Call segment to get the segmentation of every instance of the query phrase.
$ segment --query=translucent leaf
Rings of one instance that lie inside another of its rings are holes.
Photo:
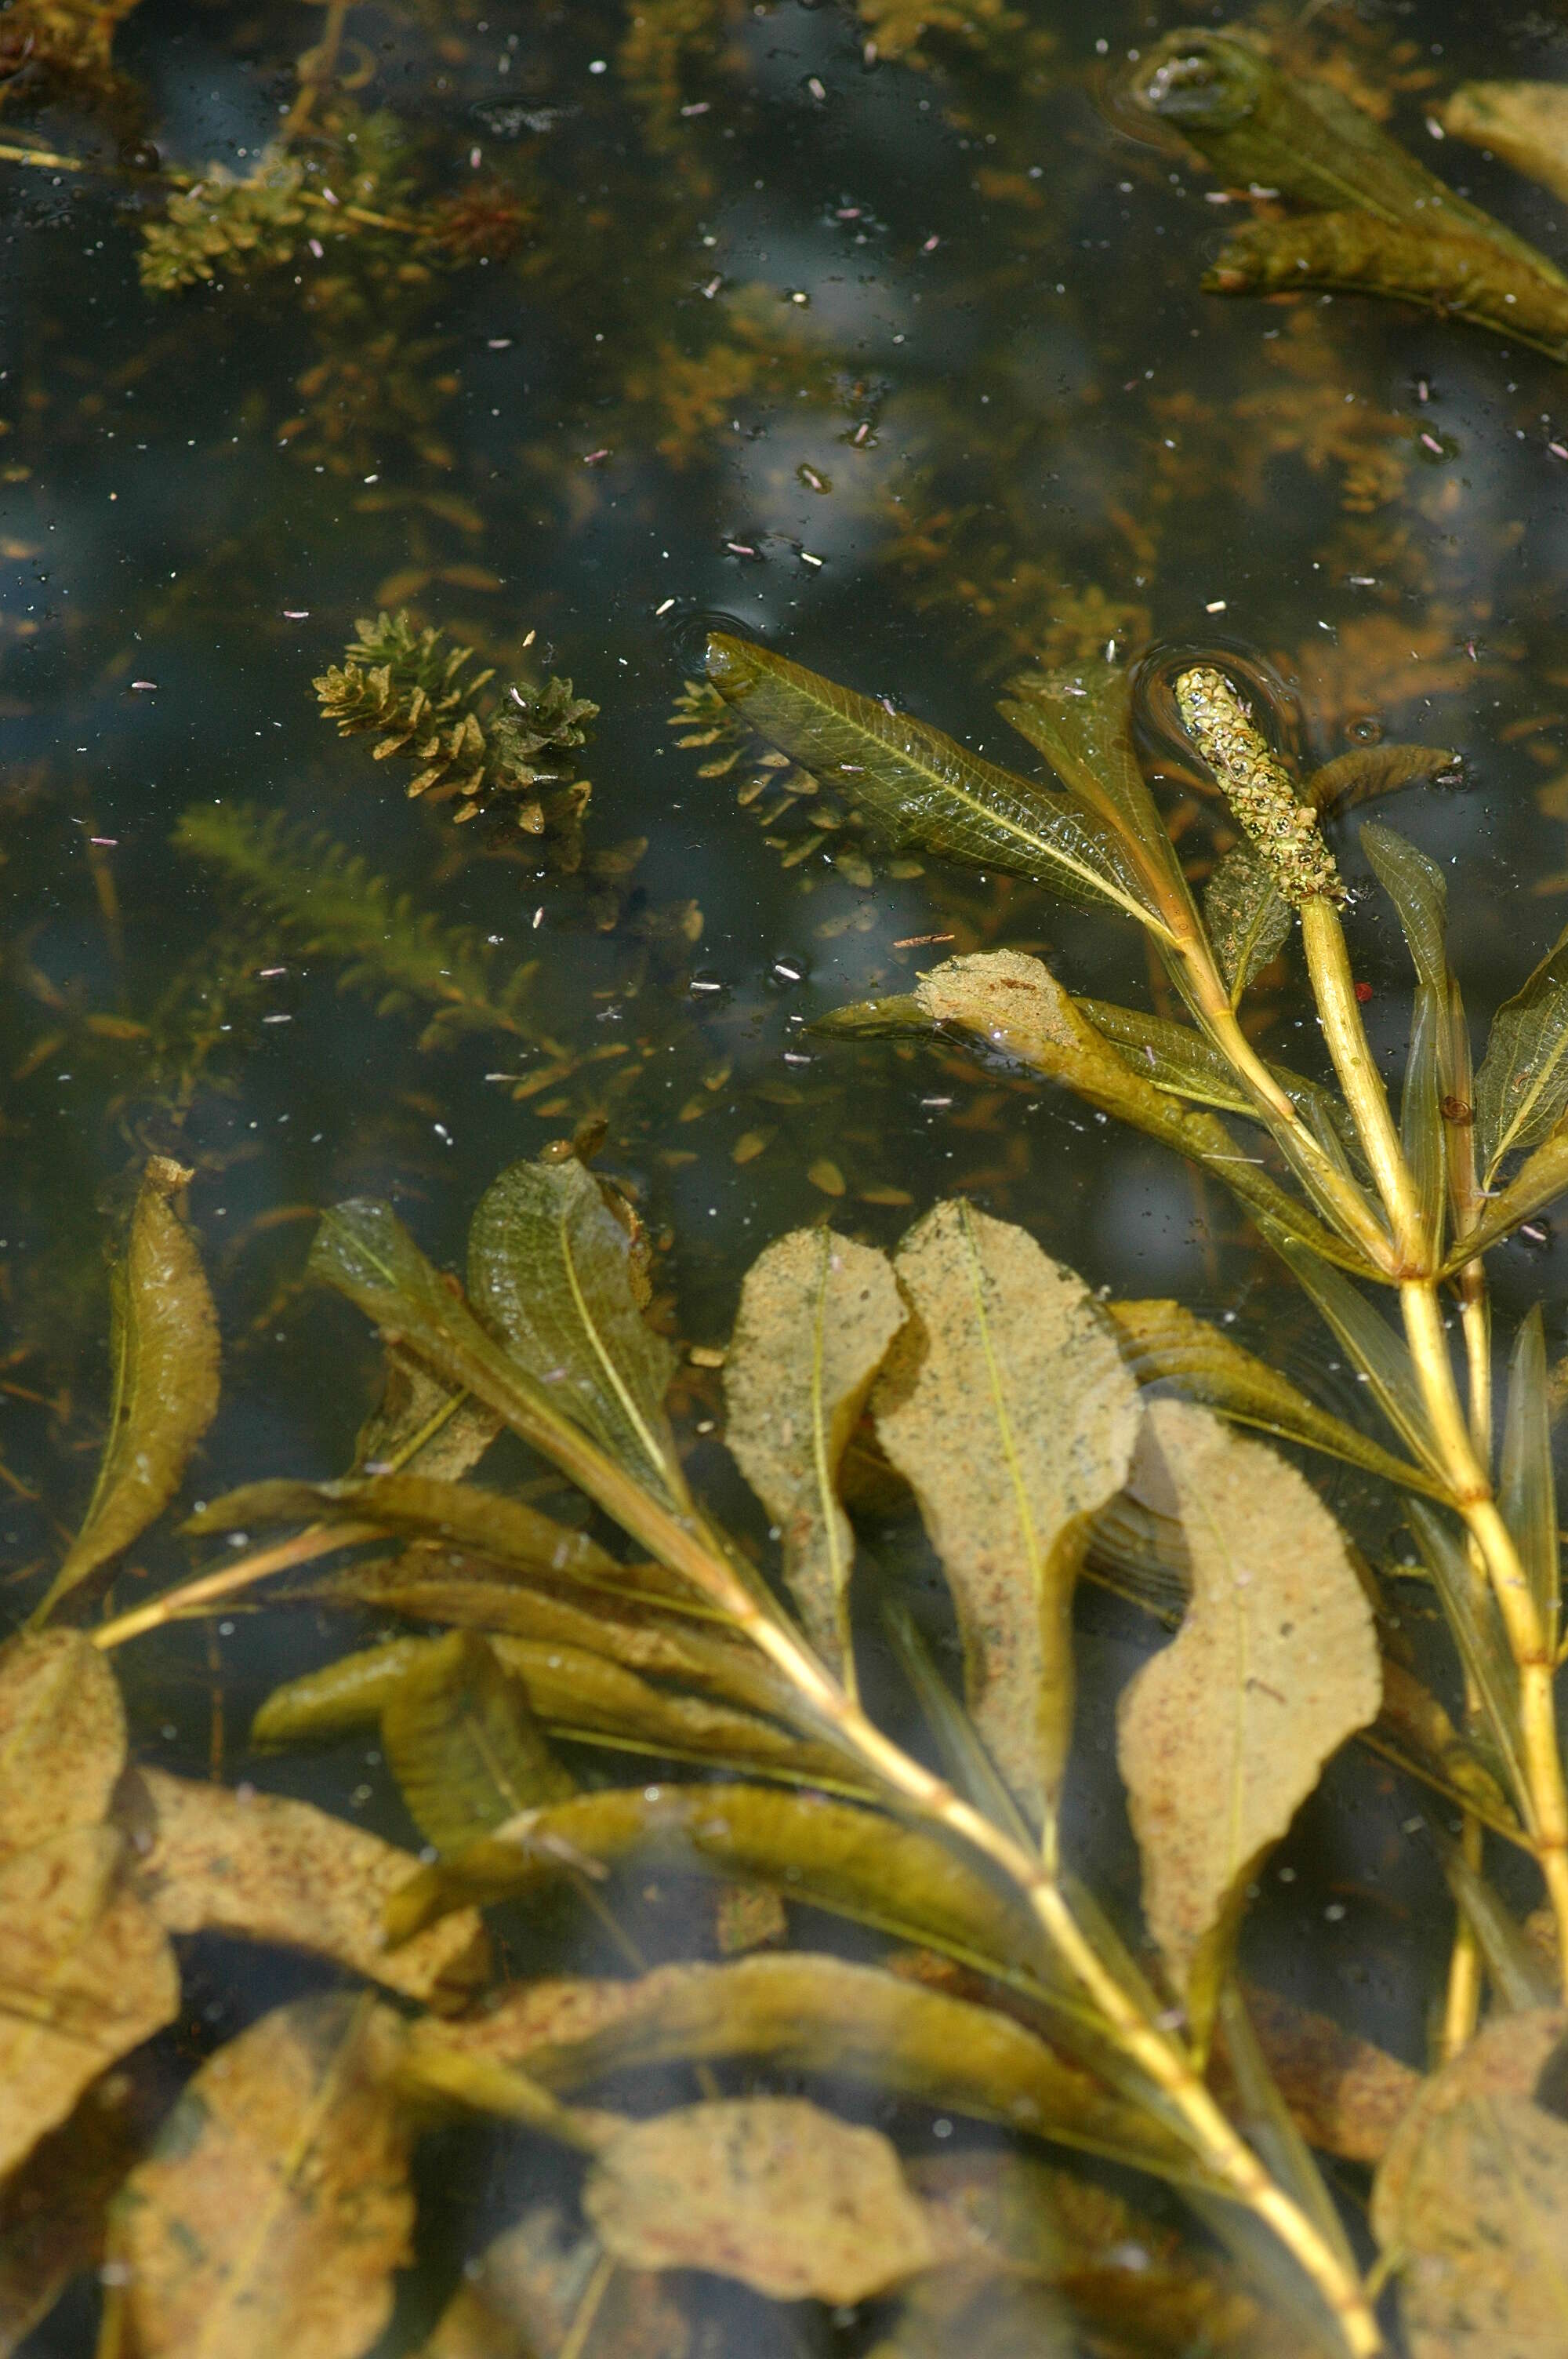
[[[1232,1419],[1332,1455],[1400,1486],[1441,1499],[1447,1493],[1423,1468],[1399,1458],[1309,1399],[1288,1378],[1206,1321],[1173,1300],[1111,1301],[1105,1307],[1117,1330],[1128,1364],[1141,1387],[1168,1382],[1183,1396],[1213,1408]]]
[[[1441,1251],[1447,1186],[1445,1128],[1441,1104],[1443,1093],[1440,1067],[1444,1007],[1423,984],[1417,989],[1413,1027],[1406,1063],[1400,1107],[1401,1147],[1410,1172],[1422,1234],[1434,1239]]]
[[[1383,1702],[1376,1730],[1376,1749],[1515,1843],[1522,1841],[1522,1830],[1512,1804],[1476,1738],[1456,1728],[1441,1701],[1401,1664],[1386,1655],[1383,1661]]]
[[[1445,1496],[1447,1490],[1441,1454],[1431,1430],[1411,1362],[1400,1338],[1366,1299],[1340,1274],[1303,1250],[1297,1238],[1277,1233],[1264,1216],[1261,1225],[1352,1360],[1384,1414],[1417,1459],[1422,1461]]]
[[[1075,1003],[1098,1031],[1119,1047],[1136,1073],[1141,1068],[1158,1085],[1192,1100],[1260,1123],[1263,1118],[1256,1103],[1244,1091],[1227,1057],[1193,1027],[1094,999],[1081,998]],[[1268,1069],[1294,1104],[1322,1132],[1332,1136],[1343,1146],[1355,1146],[1354,1125],[1335,1092],[1284,1067],[1271,1064]]]
[[[887,1346],[906,1317],[891,1266],[883,1254],[823,1229],[795,1231],[767,1248],[747,1272],[725,1370],[726,1440],[746,1479],[782,1533],[784,1573],[811,1641],[831,1668],[841,1674],[852,1664],[847,1598],[855,1542],[837,1492],[838,1469]]]
[[[1421,2075],[1377,2046],[1279,1994],[1249,1984],[1243,1991],[1248,2019],[1269,2071],[1309,2145],[1327,2154],[1365,2165],[1379,2160],[1397,2123],[1420,2083]],[[1222,2091],[1224,2058],[1218,2060]]]
[[[353,1469],[356,1474],[405,1473],[438,1481],[456,1482],[480,1461],[500,1431],[502,1420],[483,1404],[449,1386],[395,1344],[385,1345],[383,1396],[356,1437]]]
[[[170,1158],[154,1156],[146,1168],[132,1220],[128,1245],[113,1276],[110,1353],[113,1381],[108,1429],[95,1485],[82,1525],[34,1619],[42,1619],[63,1596],[131,1544],[155,1518],[178,1488],[190,1453],[212,1420],[219,1399],[219,1339],[216,1315],[196,1245],[170,1201],[193,1175]]]
[[[1462,1662],[1475,1688],[1486,1728],[1509,1781],[1516,1805],[1527,1827],[1530,1823],[1530,1786],[1519,1712],[1516,1674],[1496,1603],[1487,1585],[1472,1566],[1460,1541],[1439,1516],[1419,1500],[1406,1504],[1406,1518],[1439,1596]]]
[[[299,1520],[373,1526],[383,1531],[427,1536],[479,1551],[505,1566],[574,1579],[614,1581],[620,1570],[613,1559],[587,1535],[554,1521],[525,1504],[470,1484],[416,1474],[384,1474],[311,1483],[284,1478],[249,1484],[212,1501],[188,1520],[185,1529],[200,1534]]]
[[[1487,1185],[1508,1153],[1539,1146],[1568,1107],[1568,934],[1563,934],[1518,992],[1497,1011],[1476,1082],[1476,1135],[1478,1161]]]
[[[107,2205],[139,2154],[143,2114],[128,2074],[114,2073],[89,2087],[68,2119],[36,2147],[27,2162],[0,2187],[0,2359],[11,2359],[51,2310],[71,2279],[102,2260]],[[41,2354],[46,2347],[41,2339],[30,2347]]]
[[[1454,1844],[1443,1843],[1439,1852],[1454,1896],[1476,1938],[1498,2006],[1517,2012],[1552,2006],[1557,1995],[1557,1981],[1539,1950],[1511,1915],[1495,1889]]]
[[[385,1946],[382,1909],[417,1864],[411,1854],[303,1800],[184,1779],[150,1768],[139,1772],[125,1811],[135,1841],[134,1879],[137,1892],[166,1931],[182,1936],[204,1932],[304,1952],[443,2010],[467,2003],[490,1971],[489,1942],[475,1914],[460,1911],[395,1951]]]
[[[947,2359],[961,2351],[967,2359],[1075,2359],[1083,2347],[1074,2331],[1072,2312],[1061,2297],[1040,2281],[996,2274],[983,2264],[928,2269],[906,2293],[891,2331],[872,2346],[869,2359]]]
[[[1510,1361],[1498,1499],[1498,1505],[1515,1541],[1550,1651],[1555,1652],[1561,1593],[1561,1560],[1541,1307],[1536,1302],[1520,1324]]]
[[[515,1163],[485,1191],[470,1225],[469,1281],[475,1310],[516,1361],[540,1383],[556,1388],[562,1413],[573,1419],[625,1470],[671,1506],[687,1502],[686,1485],[662,1403],[676,1362],[671,1346],[647,1325],[633,1281],[633,1239],[584,1166],[572,1157],[560,1162]]]
[[[1240,1988],[1231,1975],[1218,1993],[1217,2017],[1231,2085],[1229,2114],[1264,2160],[1276,2182],[1283,2187],[1314,2225],[1350,2278],[1358,2275],[1357,2265],[1341,2219],[1301,2129],[1271,2068]]]
[[[174,2018],[180,2004],[178,1976],[167,1938],[128,1885],[125,1839],[113,1828],[81,1826],[12,1853],[0,1863],[0,2179],[23,2160],[40,2138],[67,2117],[88,2083]]]
[[[1206,2037],[1249,1879],[1317,1782],[1324,1762],[1379,1710],[1379,1664],[1369,1606],[1336,1526],[1301,1476],[1264,1446],[1241,1438],[1196,1406],[1163,1400],[1149,1408],[1140,1452],[1145,1491],[1162,1482],[1188,1546],[1191,1605],[1175,1641],[1138,1673],[1124,1692],[1119,1713],[1119,1757],[1142,1864],[1145,1918],[1201,2040]]]
[[[427,2026],[415,2036],[418,2051],[458,2049],[520,2069],[552,2092],[568,2094],[632,2071],[673,2063],[764,2060],[773,2070],[860,2081],[942,2111],[957,2112],[1139,2167],[1169,2162],[1169,2147],[1143,2114],[1106,2093],[1093,2078],[1058,2058],[1038,2037],[1007,2016],[875,1968],[800,1951],[752,1957],[726,1964],[673,1963],[630,1981],[542,1981],[515,1989],[476,2023]]]
[[[997,709],[1044,756],[1086,812],[1114,832],[1142,883],[1146,899],[1175,933],[1196,932],[1196,913],[1173,845],[1138,763],[1131,740],[1132,675],[1107,662],[1091,662],[1055,672],[1022,674],[1009,683],[1010,697]]]
[[[610,2253],[630,2267],[653,2269],[696,2268],[734,2277],[778,2301],[814,2299],[838,2304],[858,2303],[915,2274],[937,2257],[926,2215],[905,2182],[896,2151],[881,2132],[849,2125],[800,2098],[753,2097],[699,2104],[624,2126],[598,2152],[582,2193],[583,2212]]]
[[[754,644],[717,634],[708,640],[708,674],[728,702],[741,707],[749,724],[806,767],[849,795],[893,837],[957,860],[1030,878],[1077,902],[1115,907],[1147,922],[1150,915],[1145,890],[1112,832],[1078,813],[1069,800],[971,756],[956,742],[905,714],[896,714]]]
[[[1446,1003],[1449,978],[1446,948],[1446,887],[1441,870],[1423,853],[1392,830],[1370,821],[1361,827],[1359,842],[1379,880],[1395,906],[1419,982],[1440,1007]]]
[[[464,2263],[461,2279],[417,2359],[698,2359],[697,2344],[674,2289],[650,2272],[625,2270],[609,2258],[596,2235],[580,2232],[554,2206],[540,2205]]]
[[[1452,1249],[1444,1268],[1447,1276],[1475,1256],[1515,1232],[1522,1223],[1568,1192],[1568,1121],[1563,1121],[1534,1149],[1505,1188],[1491,1197],[1461,1243]]]
[[[1289,939],[1293,922],[1293,908],[1276,888],[1272,872],[1245,839],[1224,855],[1209,878],[1203,896],[1205,922],[1234,1007],[1256,973],[1280,954]]]
[[[384,1748],[411,1815],[427,1839],[440,1850],[457,1850],[532,1807],[561,1799],[573,1790],[573,1780],[554,1757],[533,1716],[526,1688],[503,1664],[492,1641],[471,1631],[454,1631],[411,1659],[385,1700],[380,1717]]]
[[[1081,1279],[1047,1257],[1025,1233],[956,1201],[939,1206],[904,1238],[894,1265],[913,1317],[892,1343],[871,1400],[881,1448],[911,1484],[954,1597],[965,1648],[967,1701],[977,1728],[1025,1814],[1037,1825],[1052,1819],[1071,1737],[1073,1694],[1071,1603],[1093,1516],[1124,1482],[1141,1416],[1136,1387],[1123,1366],[1114,1340]]]
[[[407,2179],[406,2133],[389,2080],[404,2038],[401,2019],[388,2008],[340,1995],[301,2000],[262,2017],[203,2064],[178,2099],[146,2158],[133,2173],[113,2212],[109,2252],[119,2344],[146,2359],[178,2359],[201,2351],[229,2359],[359,2359],[392,2314],[394,2273],[406,2262],[414,2207]]]
[[[1568,2122],[1536,2098],[1543,2075],[1562,2055],[1568,2017],[1562,2009],[1544,2009],[1488,2023],[1460,2056],[1423,2083],[1390,2147],[1373,2188],[1372,2225],[1381,2245],[1400,2265],[1400,2310],[1413,2359],[1501,2359],[1501,2354],[1549,2354],[1568,2346],[1568,2276],[1563,2267],[1563,2223],[1568,2209]]]
[[[1319,767],[1304,783],[1303,791],[1323,821],[1340,818],[1365,802],[1457,770],[1463,758],[1456,749],[1400,744],[1356,746]]]

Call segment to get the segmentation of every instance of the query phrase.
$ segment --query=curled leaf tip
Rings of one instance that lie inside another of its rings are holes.
[[[1242,828],[1271,872],[1281,895],[1296,906],[1317,897],[1342,904],[1347,894],[1332,855],[1322,839],[1313,809],[1300,800],[1291,779],[1251,720],[1233,685],[1213,666],[1195,666],[1175,682],[1175,696],[1184,727],[1215,777]]]

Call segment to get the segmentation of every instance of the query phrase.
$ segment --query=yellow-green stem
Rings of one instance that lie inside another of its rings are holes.
[[[1412,1181],[1380,1076],[1372,1058],[1360,1016],[1343,930],[1336,909],[1319,896],[1303,903],[1301,912],[1303,948],[1325,1041],[1391,1228],[1400,1277],[1420,1276],[1437,1266],[1438,1243],[1425,1235]]]

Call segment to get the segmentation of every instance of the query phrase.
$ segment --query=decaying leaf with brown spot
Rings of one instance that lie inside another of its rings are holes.
[[[1071,1606],[1093,1517],[1125,1481],[1141,1414],[1136,1385],[1122,1362],[1113,1333],[1079,1277],[1051,1260],[1023,1231],[953,1202],[937,1206],[902,1243],[895,1269],[914,1314],[894,1341],[871,1399],[878,1433],[888,1456],[911,1484],[953,1593],[965,1647],[967,1701],[977,1727],[1013,1793],[1038,1825],[1051,1817],[1070,1740],[1073,1694]]]
[[[473,1910],[443,1919],[395,1951],[385,1947],[382,1920],[384,1903],[417,1864],[407,1853],[302,1801],[247,1790],[242,1793],[148,1769],[140,1774],[125,1807],[136,1848],[135,1886],[163,1927],[177,1934],[208,1931],[306,1951],[438,2008],[461,2006],[489,1970],[488,1940]]]
[[[1561,2094],[1568,2011],[1555,2008],[1509,2014],[1488,2024],[1458,2058],[1423,2083],[1392,2138],[1375,2183],[1371,2222],[1384,2250],[1401,2263],[1399,2305],[1413,2359],[1556,2359],[1568,2346],[1568,2132]]]
[[[609,2258],[596,2235],[572,2233],[559,2210],[540,2206],[496,2238],[464,2270],[464,2282],[446,2308],[417,2359],[556,2359],[569,2349],[577,2359],[691,2359],[696,2347],[692,2330],[671,2289],[651,2273],[623,2269]]]
[[[109,2243],[113,2292],[107,2347],[145,2359],[360,2359],[391,2313],[393,2272],[406,2262],[414,2204],[407,2180],[406,2128],[390,2083],[405,2034],[399,2017],[380,2004],[337,1995],[297,2002],[269,2014],[212,2056],[189,2082],[113,2209]]]
[[[727,1440],[747,1480],[783,1533],[784,1573],[812,1643],[834,1670],[851,1671],[847,1597],[855,1543],[837,1492],[838,1468],[889,1343],[906,1318],[890,1263],[880,1252],[820,1228],[794,1231],[766,1249],[747,1273],[725,1373]]]
[[[0,2178],[23,2160],[42,2136],[66,2118],[88,2082],[174,2017],[180,2000],[178,1973],[167,1937],[125,1881],[125,1838],[110,1827],[80,1827],[0,1861]]]
[[[764,2097],[698,2104],[619,2129],[594,2158],[583,2193],[584,2211],[609,2252],[631,2267],[659,2270],[692,2267],[735,2277],[775,2299],[857,2303],[910,2277],[941,2257],[925,2212],[904,2180],[896,2151],[878,2131],[849,2125],[805,2100]]]
[[[216,1413],[219,1397],[219,1335],[216,1313],[194,1240],[171,1201],[193,1175],[174,1160],[155,1155],[147,1163],[132,1220],[128,1245],[113,1278],[111,1348],[113,1387],[109,1424],[96,1483],[83,1522],[38,1614],[41,1617],[62,1597],[137,1538],[178,1489],[189,1457]]]
[[[1281,1995],[1249,1984],[1245,1988],[1246,2009],[1271,2073],[1308,2143],[1325,2153],[1363,2164],[1374,2164],[1382,2158],[1398,2123],[1420,2085],[1421,2075],[1385,2050]]]
[[[0,2359],[8,2359],[50,2310],[72,2277],[95,2264],[102,2254],[106,2208],[137,2156],[142,2125],[126,2073],[112,2072],[86,2090],[69,2119],[48,2136],[0,2190]]]
[[[1303,1478],[1264,1445],[1241,1438],[1202,1408],[1167,1400],[1150,1408],[1134,1474],[1141,1491],[1182,1528],[1192,1598],[1177,1638],[1138,1673],[1124,1693],[1119,1717],[1119,1756],[1142,1863],[1145,1917],[1200,2038],[1206,2037],[1247,1884],[1266,1850],[1281,1836],[1334,1750],[1376,1714],[1380,1699],[1378,1658],[1370,1609],[1336,1526]]]
[[[0,1651],[0,1858],[76,1829],[101,1825],[126,1755],[125,1723],[118,1687],[103,1656],[81,1633],[63,1630],[21,1635]]]

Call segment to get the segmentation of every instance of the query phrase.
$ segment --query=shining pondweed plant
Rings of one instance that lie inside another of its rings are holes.
[[[219,1397],[215,1321],[173,1162],[149,1164],[116,1284],[111,1428],[92,1502],[30,1629],[0,1655],[0,1968],[33,1994],[0,2121],[24,2186],[100,2073],[179,2009],[171,1938],[205,1929],[307,1951],[390,1997],[319,1997],[275,2009],[203,2066],[109,2207],[107,2348],[254,2350],[359,2353],[384,2329],[410,2222],[409,2146],[435,2124],[481,2116],[583,2158],[579,2240],[528,2213],[485,2251],[422,2348],[429,2359],[499,2348],[497,2319],[577,2359],[639,2304],[688,2353],[676,2270],[718,2272],[779,2301],[895,2301],[878,2351],[1380,2353],[1382,2282],[1397,2271],[1405,2348],[1419,2354],[1552,2347],[1568,2148],[1561,2105],[1568,1823],[1553,1698],[1560,1614],[1549,1387],[1539,1310],[1514,1343],[1495,1479],[1486,1253],[1568,1184],[1568,954],[1556,950],[1502,1011],[1474,1076],[1436,867],[1389,829],[1364,822],[1361,842],[1400,913],[1418,982],[1398,1122],[1363,1032],[1320,806],[1444,766],[1445,751],[1381,747],[1296,787],[1219,668],[1195,664],[1174,684],[1182,722],[1243,830],[1198,909],[1132,750],[1130,678],[1106,665],[1022,680],[1006,710],[1062,782],[1049,790],[754,646],[716,639],[709,678],[728,708],[788,761],[796,801],[830,777],[886,832],[1112,909],[1143,928],[1189,1017],[1180,1024],[1073,995],[1041,962],[1009,951],[945,962],[907,996],[840,1011],[825,1031],[955,1033],[1079,1095],[1222,1179],[1329,1323],[1390,1426],[1382,1441],[1335,1419],[1223,1332],[1171,1302],[1104,1303],[1022,1231],[956,1200],[918,1219],[892,1257],[821,1228],[776,1240],[749,1271],[725,1370],[729,1446],[779,1536],[785,1601],[692,1490],[665,1405],[676,1355],[647,1319],[647,1245],[632,1206],[570,1154],[513,1166],[477,1208],[463,1290],[441,1277],[384,1202],[358,1199],[325,1214],[310,1266],[381,1331],[385,1393],[342,1480],[256,1483],[200,1509],[188,1530],[247,1536],[211,1572],[94,1624],[64,1621],[171,1498]],[[1235,1953],[1249,1888],[1333,1753],[1359,1737],[1447,1798],[1465,1825],[1446,1865],[1462,1911],[1429,2080],[1343,2042],[1338,2113],[1322,2088],[1323,2027],[1243,1990]],[[311,1806],[124,1769],[114,1651],[287,1571],[290,1598],[412,1625],[275,1692],[253,1734],[269,1746],[374,1728],[428,1853],[423,1863]],[[1181,1623],[1123,1693],[1117,1751],[1141,1858],[1146,1945],[1139,1954],[1074,1872],[1061,1830],[1074,1718],[1073,1593],[1087,1569]],[[965,1658],[960,1702],[890,1582],[885,1625],[926,1734],[895,1743],[862,1692],[849,1592],[880,1578],[850,1520],[849,1462],[912,1493],[949,1586]],[[1384,1588],[1301,1474],[1248,1427],[1342,1459],[1394,1487],[1457,1650],[1462,1726],[1398,1655]],[[979,2151],[935,2167],[799,2094],[732,2093],[719,2075],[735,2062],[850,2080],[1065,2149],[1075,2169]],[[495,1978],[481,1915],[570,1893],[627,1971],[507,1984]],[[1297,926],[1337,1089],[1263,1060],[1238,1014],[1250,978]],[[720,1885],[720,1960],[644,1967],[617,1869]],[[632,1541],[633,1554],[469,1475],[504,1426]],[[291,2236],[289,2269],[273,2267],[214,2162],[243,2138]],[[1082,2173],[1087,2157],[1162,2181],[1211,2234],[1180,2240]],[[1369,2278],[1308,2143],[1376,2171]],[[1532,1940],[1486,1879],[1487,1835],[1535,1860],[1549,1904]],[[652,2064],[693,2068],[695,2095],[654,2114],[579,2102]],[[856,1926],[867,1957],[781,1948],[782,1901]],[[666,1766],[612,1782],[603,1766],[629,1754]]]

